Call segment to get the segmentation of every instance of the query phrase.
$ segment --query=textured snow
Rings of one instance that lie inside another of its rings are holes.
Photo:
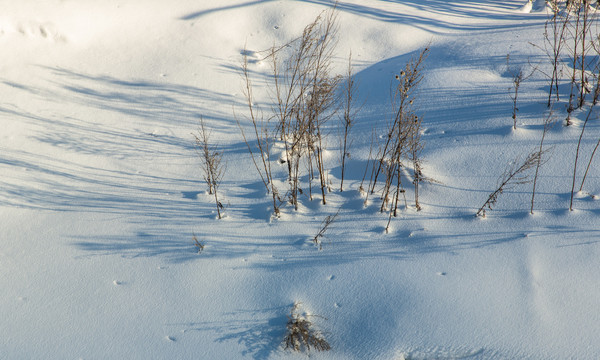
[[[542,44],[546,16],[542,1],[347,0],[338,2],[340,32],[334,69],[343,74],[350,50],[356,66],[361,111],[356,124],[344,192],[333,191],[326,206],[304,198],[298,213],[286,206],[280,219],[272,219],[269,199],[249,157],[234,116],[245,112],[239,68],[246,48],[259,104],[269,104],[266,80],[270,70],[259,51],[292,39],[331,2],[319,0],[277,1],[117,1],[3,1],[0,17],[0,216],[3,225],[0,234],[0,359],[273,359],[306,358],[281,347],[288,313],[299,302],[332,344],[332,351],[309,355],[316,359],[590,359],[600,358],[599,214],[600,174],[593,166],[584,190],[575,197],[575,211],[568,211],[571,169],[576,143],[585,114],[576,113],[574,127],[554,126],[545,141],[554,150],[540,172],[535,215],[529,215],[530,183],[507,190],[485,219],[474,217],[510,161],[535,149],[541,137],[547,81],[539,71],[523,83],[519,98],[518,130],[512,131],[511,74],[506,68],[507,53],[512,65],[526,68],[545,59],[531,43]],[[410,206],[392,221],[392,231],[385,235],[386,215],[379,213],[375,196],[365,207],[359,190],[374,128],[381,132],[389,115],[389,85],[408,60],[426,46],[430,48],[418,106],[424,117],[424,173],[438,181],[421,185],[422,212]],[[212,138],[223,152],[227,170],[220,189],[227,217],[217,221],[213,200],[207,193],[191,133],[197,130],[201,115],[212,130]],[[332,123],[328,161],[335,190],[340,185],[336,131]],[[322,252],[310,242],[324,218],[341,208],[339,217],[324,236]],[[598,138],[598,126],[590,124],[584,143],[586,160]],[[195,234],[206,246],[199,254],[192,239]]]

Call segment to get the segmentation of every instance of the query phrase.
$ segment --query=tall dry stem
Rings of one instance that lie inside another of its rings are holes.
[[[271,137],[268,120],[264,120],[264,118],[256,108],[254,104],[253,88],[248,67],[247,51],[244,51],[242,67],[242,74],[244,82],[243,92],[245,97],[248,110],[248,117],[251,122],[255,138],[255,147],[251,145],[247,138],[239,119],[235,118],[254,165],[268,193],[272,194],[273,208],[275,216],[279,216],[280,212],[278,203],[281,202],[278,191],[274,184],[271,166],[270,155],[270,147]],[[259,162],[255,159],[259,156]]]
[[[340,148],[341,154],[340,158],[341,168],[341,172],[340,191],[343,191],[343,186],[346,167],[346,161],[350,156],[350,149],[351,143],[350,134],[355,121],[356,111],[353,111],[353,106],[355,98],[357,86],[355,82],[356,80],[353,73],[352,62],[352,55],[350,52],[348,59],[348,69],[346,74],[344,90],[345,98],[343,113],[341,120],[341,144]]]
[[[548,115],[544,121],[543,130],[540,142],[538,151],[540,155],[537,159],[533,181],[530,214],[534,215],[534,206],[537,183],[540,168],[544,161],[543,156],[545,154],[544,145],[544,141],[547,133],[554,123],[553,116],[553,112],[551,108]]]

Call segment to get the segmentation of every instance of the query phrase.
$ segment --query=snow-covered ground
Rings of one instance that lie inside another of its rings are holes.
[[[334,70],[342,75],[351,50],[359,89],[356,106],[361,108],[353,133],[351,158],[343,192],[338,191],[340,175],[335,120],[330,123],[327,163],[333,187],[327,206],[303,197],[298,212],[285,205],[280,219],[271,218],[272,208],[235,120],[249,133],[240,67],[245,52],[259,104],[270,104],[267,88],[270,67],[256,52],[291,40],[332,2],[324,0],[119,1],[2,0],[0,18],[0,285],[0,359],[281,359],[307,357],[282,348],[288,316],[297,302],[331,344],[331,351],[308,353],[314,359],[600,359],[600,202],[600,171],[593,165],[583,191],[576,194],[573,211],[568,210],[575,149],[586,112],[576,110],[574,126],[563,127],[564,100],[554,106],[557,123],[546,135],[547,161],[540,169],[534,216],[529,214],[531,183],[505,190],[485,219],[474,216],[511,162],[539,147],[546,111],[548,79],[540,70],[524,81],[520,87],[517,130],[512,130],[511,71],[505,64],[508,53],[512,69],[547,69],[548,58],[533,44],[542,45],[546,13],[541,0],[528,5],[526,0],[345,0],[338,2],[339,30]],[[424,174],[438,181],[421,184],[422,211],[404,207],[386,235],[387,214],[379,213],[376,195],[364,207],[360,188],[375,128],[380,136],[389,117],[390,83],[411,57],[429,46],[417,109],[423,116]],[[218,221],[212,196],[208,195],[194,141],[201,115],[212,132],[211,138],[223,152],[226,172],[219,190],[226,217]],[[581,153],[586,163],[600,134],[596,117],[587,126]],[[322,251],[311,242],[325,218],[340,209],[339,215],[323,237]],[[194,234],[206,246],[200,254],[193,242]]]

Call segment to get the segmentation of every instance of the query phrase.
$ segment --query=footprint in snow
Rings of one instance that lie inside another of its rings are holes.
[[[25,22],[19,23],[16,27],[17,32],[21,34],[30,38],[41,38],[56,41],[63,42],[66,40],[64,35],[60,34],[56,26],[52,23],[40,23],[32,21]]]

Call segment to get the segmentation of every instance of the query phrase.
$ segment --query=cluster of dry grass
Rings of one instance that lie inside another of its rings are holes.
[[[286,326],[287,330],[284,340],[285,349],[290,349],[296,351],[308,351],[312,349],[319,351],[327,351],[331,349],[330,345],[326,340],[321,332],[315,329],[314,324],[307,318],[310,316],[301,314],[299,310],[299,304],[296,303],[293,307],[289,316],[288,317],[288,321]]]

